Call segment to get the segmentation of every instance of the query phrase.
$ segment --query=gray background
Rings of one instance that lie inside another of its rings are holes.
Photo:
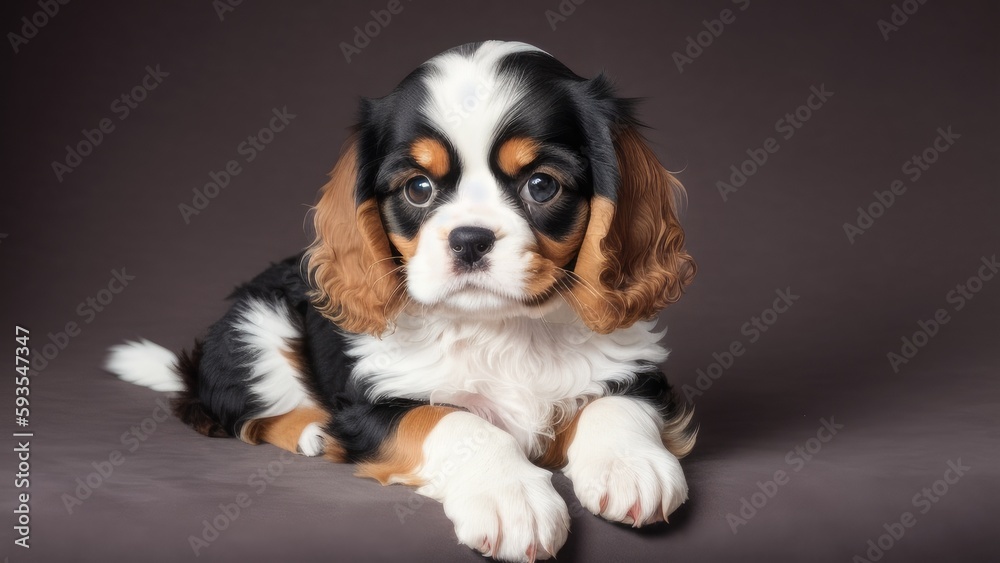
[[[220,21],[210,2],[70,2],[15,54],[6,44],[2,123],[4,184],[0,203],[3,327],[29,326],[35,353],[70,321],[82,329],[32,380],[31,551],[11,544],[14,460],[9,437],[0,460],[0,553],[12,561],[103,560],[181,561],[195,558],[187,539],[243,492],[252,502],[199,557],[208,561],[481,559],[456,543],[440,506],[407,490],[351,477],[352,467],[299,458],[282,465],[277,449],[201,437],[173,419],[146,425],[149,437],[131,452],[120,436],[158,413],[155,392],[114,381],[98,367],[107,346],[139,335],[178,350],[221,314],[231,287],[306,244],[303,219],[352,122],[358,97],[383,95],[420,62],[453,45],[489,38],[516,39],[539,45],[585,77],[606,69],[625,95],[645,97],[641,112],[656,152],[687,186],[690,201],[683,220],[700,273],[684,299],[663,314],[672,355],[665,368],[677,386],[688,385],[737,339],[747,350],[695,401],[701,430],[698,447],[684,463],[693,498],[666,526],[635,532],[582,513],[563,478],[556,481],[573,509],[573,531],[559,561],[852,560],[906,510],[916,513],[916,525],[883,556],[884,561],[977,561],[993,553],[998,485],[998,280],[991,281],[958,312],[946,296],[998,251],[997,4],[929,0],[885,41],[876,22],[891,17],[894,2],[750,2],[743,12],[734,2],[585,2],[553,29],[545,15],[557,2],[403,2],[404,9],[348,64],[340,49],[385,1],[340,4],[246,1]],[[238,154],[236,146],[267,123],[273,108],[285,107],[297,117],[205,210],[185,224],[177,208]],[[775,122],[807,101],[812,85],[835,93],[727,202],[715,185],[775,132]],[[952,319],[896,374],[886,357],[941,307]],[[116,129],[59,183],[50,164],[106,117]],[[842,227],[899,178],[908,190],[851,245]],[[726,8],[736,19],[680,73],[671,56]],[[725,519],[780,469],[791,478],[735,535]],[[753,344],[740,329],[785,287],[801,297]],[[123,121],[109,107],[157,64],[170,75]],[[914,183],[900,169],[948,126],[961,137]],[[71,515],[61,500],[117,449],[125,459]],[[958,459],[972,469],[923,515],[911,500]],[[797,472],[785,454],[806,443],[829,417],[845,427]],[[136,279],[93,318],[77,310],[122,268]],[[16,31],[39,8],[33,1],[5,4],[3,32]],[[247,478],[270,464],[282,471],[261,493]],[[13,403],[13,377],[3,377],[3,403]],[[7,405],[2,426],[16,430]]]

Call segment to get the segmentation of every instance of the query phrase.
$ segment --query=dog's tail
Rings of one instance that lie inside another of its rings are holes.
[[[156,391],[176,393],[171,402],[174,414],[201,434],[213,437],[225,437],[230,435],[202,402],[198,394],[198,379],[201,354],[201,343],[197,341],[191,353],[184,352],[180,356],[150,341],[143,339],[138,342],[127,341],[110,349],[104,368],[124,381],[148,387]]]
[[[104,368],[122,380],[163,392],[179,392],[184,390],[185,386],[178,370],[178,357],[172,352],[148,340],[142,339],[138,341],[130,341],[111,347]]]

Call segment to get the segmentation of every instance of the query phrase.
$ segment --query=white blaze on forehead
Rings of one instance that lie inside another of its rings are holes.
[[[499,126],[512,112],[523,94],[517,80],[498,76],[497,63],[511,53],[539,51],[527,44],[495,42],[486,42],[472,55],[453,52],[440,55],[427,63],[431,70],[424,79],[428,96],[420,110],[428,121],[455,148],[461,173],[454,195],[432,212],[423,222],[417,251],[407,263],[407,286],[410,296],[423,305],[445,304],[458,310],[501,316],[526,311],[522,300],[529,296],[527,285],[531,275],[532,255],[530,251],[535,241],[531,227],[512,205],[491,172],[489,157]],[[489,254],[488,267],[481,271],[467,272],[454,269],[455,256],[448,241],[450,232],[461,226],[476,226],[492,230],[497,238]]]
[[[430,120],[449,140],[457,151],[461,161],[462,175],[459,187],[459,195],[462,200],[476,204],[494,201],[500,196],[489,168],[489,151],[499,124],[508,114],[519,99],[515,84],[497,74],[496,64],[504,57],[514,53],[540,50],[526,43],[491,41],[482,44],[472,56],[449,52],[438,56],[427,63],[435,70],[425,79],[428,87],[428,98],[422,110]]]

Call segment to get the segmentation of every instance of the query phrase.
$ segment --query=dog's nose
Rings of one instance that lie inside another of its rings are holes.
[[[491,251],[496,240],[494,232],[488,229],[480,227],[458,227],[449,234],[448,241],[452,252],[461,263],[470,266],[476,265],[484,256]]]

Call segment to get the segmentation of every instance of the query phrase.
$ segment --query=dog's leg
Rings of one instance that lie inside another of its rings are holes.
[[[343,459],[336,442],[323,430],[331,417],[324,410],[314,407],[299,407],[285,414],[252,420],[244,424],[240,432],[240,439],[253,444],[264,442],[272,444],[286,450],[308,456],[326,455],[335,459],[339,456],[339,461]]]
[[[553,446],[557,448],[565,447],[565,473],[572,481],[581,504],[593,513],[612,521],[640,526],[664,520],[687,499],[688,489],[678,458],[665,447],[664,422],[658,411],[646,401],[624,396],[613,396],[597,399],[582,410],[570,428],[571,435]],[[551,457],[559,457],[557,450]]]
[[[420,406],[405,412],[372,461],[360,465],[358,474],[375,478],[384,483],[405,483],[419,486],[417,493],[442,501],[446,515],[453,521],[459,541],[491,557],[511,561],[527,561],[550,558],[566,542],[569,526],[569,515],[565,502],[552,485],[550,472],[531,463],[512,436],[472,413],[436,406]]]

